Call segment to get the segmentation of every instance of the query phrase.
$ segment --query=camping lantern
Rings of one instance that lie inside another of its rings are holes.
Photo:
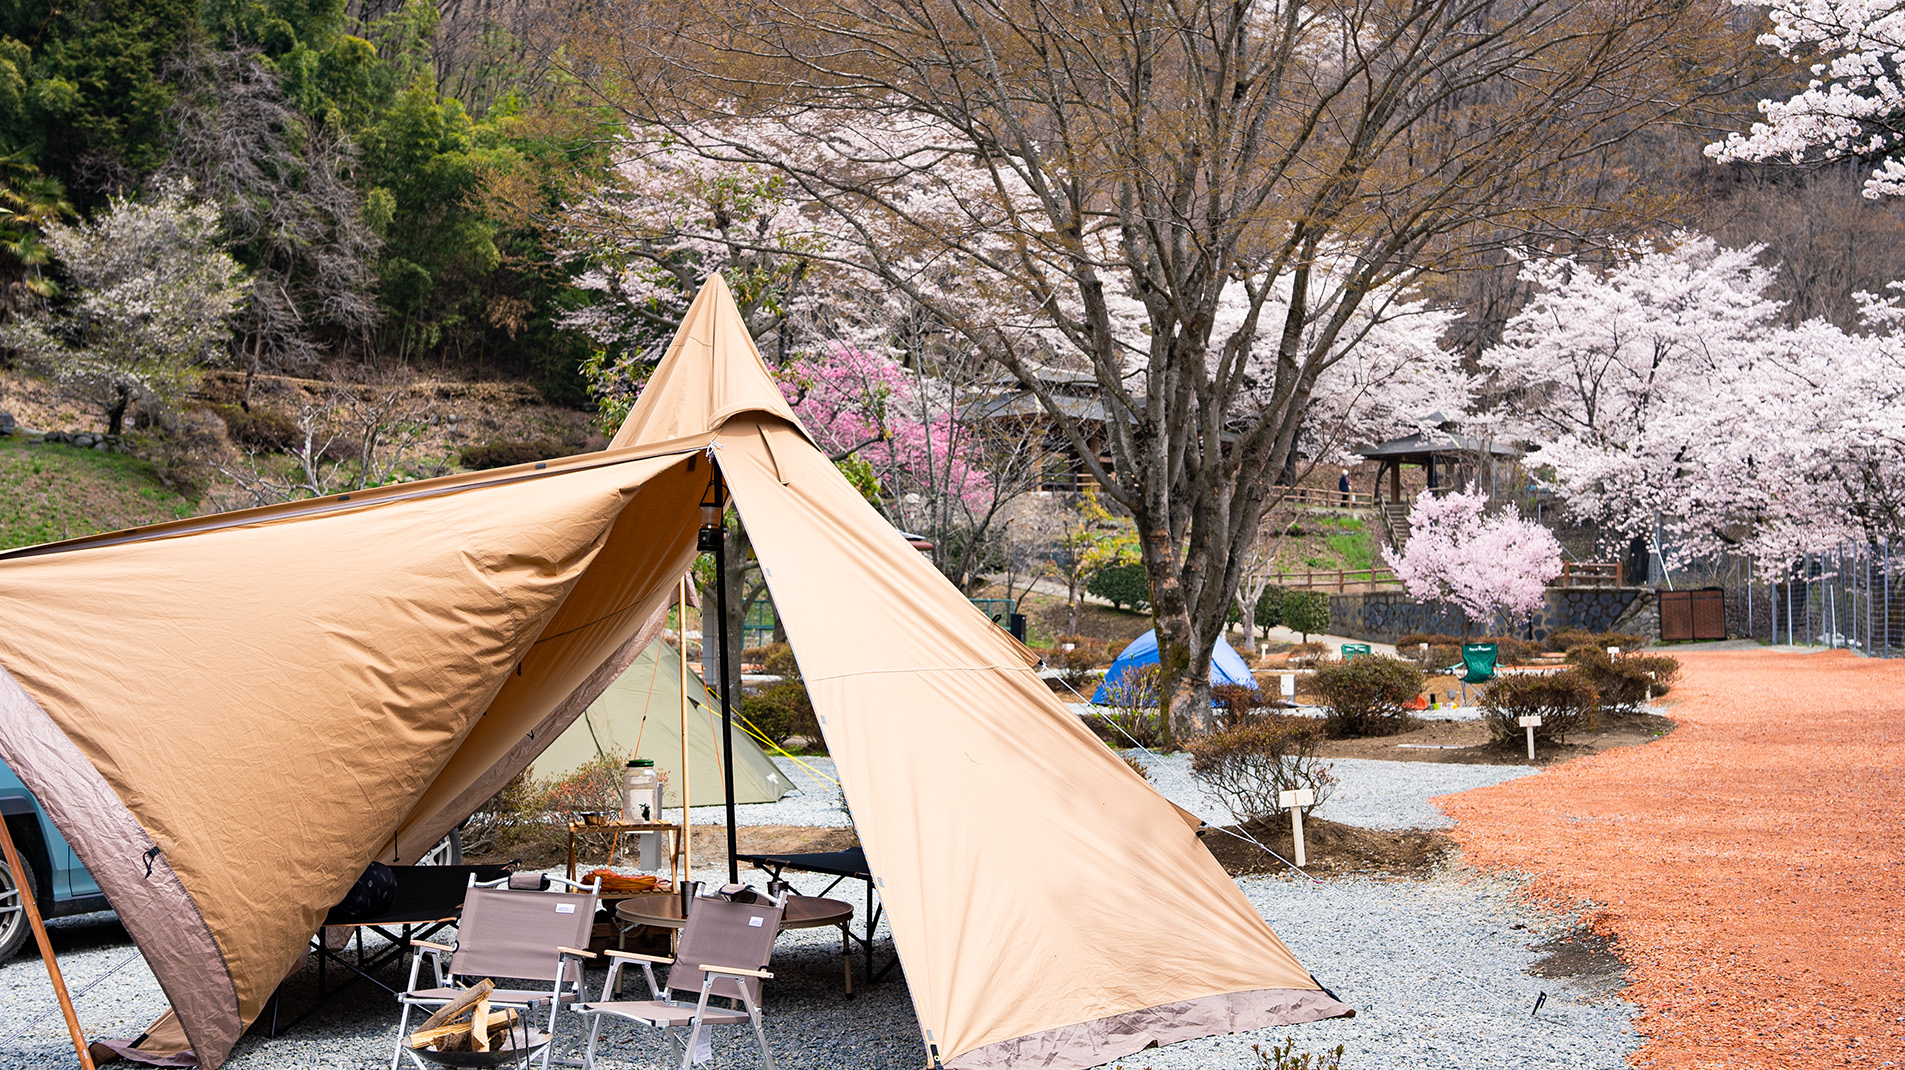
[[[723,513],[722,491],[718,469],[712,476],[700,502],[701,522],[697,538],[697,552],[715,553],[722,544],[725,533]]]

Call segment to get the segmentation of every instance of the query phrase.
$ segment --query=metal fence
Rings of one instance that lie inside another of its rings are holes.
[[[1849,649],[1872,656],[1905,657],[1905,543],[1895,545],[1883,539],[1868,545],[1855,545],[1820,554],[1809,554],[1777,573],[1759,569],[1744,560],[1729,562],[1713,579],[1726,589],[1728,631],[1777,644],[1813,645]]]

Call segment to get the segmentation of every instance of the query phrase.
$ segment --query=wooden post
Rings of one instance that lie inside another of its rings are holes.
[[[33,932],[71,1036],[82,1070],[94,1070],[94,1064],[57,962],[32,890],[26,883],[26,872],[5,821],[0,818],[0,844],[23,908]]]
[[[1523,715],[1518,718],[1518,724],[1526,729],[1528,754],[1530,761],[1535,760],[1535,728],[1542,723],[1542,717],[1538,715]]]
[[[1305,845],[1302,822],[1302,807],[1315,803],[1312,789],[1298,789],[1280,792],[1279,799],[1280,805],[1291,811],[1294,846],[1294,862],[1300,868],[1306,865]]]

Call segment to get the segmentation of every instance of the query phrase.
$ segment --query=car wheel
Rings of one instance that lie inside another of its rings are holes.
[[[4,860],[0,860],[0,964],[9,961],[29,939],[30,926],[18,889],[23,882],[28,889],[33,887],[33,873],[28,862],[21,858],[24,881],[18,883]]]
[[[456,866],[462,864],[462,843],[459,828],[451,830],[444,839],[417,861],[418,865],[439,865]]]

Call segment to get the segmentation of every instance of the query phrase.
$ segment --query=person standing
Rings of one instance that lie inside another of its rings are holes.
[[[1351,506],[1351,491],[1348,470],[1343,470],[1339,477],[1339,490],[1342,500],[1341,504],[1345,507]]]

